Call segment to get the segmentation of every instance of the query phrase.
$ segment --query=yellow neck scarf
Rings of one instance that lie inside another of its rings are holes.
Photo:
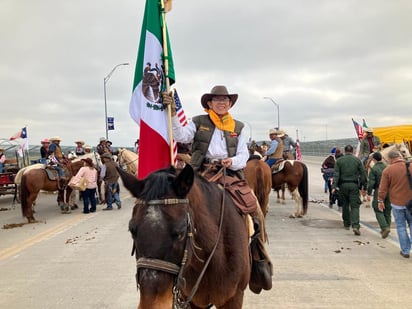
[[[214,124],[217,128],[223,131],[234,132],[235,126],[235,122],[230,114],[228,113],[222,116],[217,115],[212,109],[205,109],[205,110],[209,115],[210,118]]]

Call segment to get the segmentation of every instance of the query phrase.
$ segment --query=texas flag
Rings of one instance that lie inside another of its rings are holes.
[[[169,78],[171,86],[174,82],[175,78],[172,54],[167,29],[165,29],[166,41],[164,42],[162,34],[162,26],[161,1],[155,0],[146,0],[144,16],[134,77],[133,92],[129,108],[129,112],[132,118],[140,127],[140,133],[138,171],[138,178],[142,179],[152,172],[171,165],[168,128],[167,109],[162,103],[161,93],[166,90],[166,78]],[[164,56],[164,46],[166,42],[167,49],[168,71],[168,77],[166,75]]]
[[[23,128],[18,132],[14,134],[14,135],[10,137],[10,140],[15,140],[20,138],[22,139],[26,139],[27,137],[27,128],[25,127]]]

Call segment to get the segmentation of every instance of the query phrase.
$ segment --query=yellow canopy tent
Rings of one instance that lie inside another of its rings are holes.
[[[388,143],[389,144],[398,143],[402,143],[402,142],[406,143],[410,151],[412,151],[412,125],[396,125],[398,126],[379,127],[373,128],[373,134],[380,138],[382,144]]]

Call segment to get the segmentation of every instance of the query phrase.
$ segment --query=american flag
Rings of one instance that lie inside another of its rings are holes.
[[[174,99],[176,106],[176,114],[179,120],[179,122],[183,125],[181,126],[186,126],[188,122],[183,108],[179,97],[176,89],[174,89]],[[177,148],[177,144],[174,140],[174,161],[175,167],[177,164],[177,152],[178,146]]]
[[[298,140],[296,142],[296,160],[298,161],[302,161],[302,157],[301,153],[300,144]]]
[[[176,106],[176,113],[180,122],[182,125],[183,126],[187,125],[187,119],[185,114],[179,97],[176,89],[175,88],[174,95],[174,99]]]
[[[352,118],[352,120],[355,130],[356,133],[359,141],[362,140],[364,132],[362,126]]]

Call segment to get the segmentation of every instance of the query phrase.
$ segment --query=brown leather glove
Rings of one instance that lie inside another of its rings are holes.
[[[171,107],[171,112],[172,116],[175,116],[176,114],[176,105],[173,96],[173,92],[168,92],[170,93],[164,92],[162,92],[162,100],[164,105],[170,105]]]

